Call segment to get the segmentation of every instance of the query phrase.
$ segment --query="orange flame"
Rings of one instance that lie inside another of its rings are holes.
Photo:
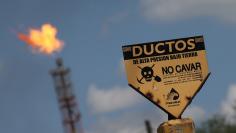
[[[21,33],[18,34],[18,38],[23,41],[30,45],[33,49],[35,49],[40,52],[43,53],[47,54],[51,54],[55,52],[59,52],[61,51],[64,44],[63,41],[60,40],[56,37],[57,33],[57,29],[53,26],[50,24],[46,24],[42,25],[41,29],[35,29],[31,28],[29,31],[29,35],[28,35]]]

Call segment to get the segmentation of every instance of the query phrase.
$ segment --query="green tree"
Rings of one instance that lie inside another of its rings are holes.
[[[236,133],[236,125],[234,124],[227,123],[225,119],[222,115],[214,115],[213,117],[202,123],[201,127],[196,130],[197,133]]]

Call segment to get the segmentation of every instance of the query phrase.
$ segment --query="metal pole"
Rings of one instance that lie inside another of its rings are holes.
[[[172,120],[176,119],[173,115],[169,114],[168,115],[168,120]]]
[[[152,133],[152,128],[149,120],[146,120],[145,123],[147,133]]]

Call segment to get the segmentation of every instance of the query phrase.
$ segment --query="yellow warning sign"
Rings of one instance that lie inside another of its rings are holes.
[[[204,42],[203,36],[197,36],[193,37],[171,40],[145,43],[123,46],[122,48],[124,57],[124,61],[127,75],[128,82],[130,86],[148,99],[163,110],[177,118],[179,118],[182,114],[185,109],[186,108],[205,82],[209,75],[208,67]]]

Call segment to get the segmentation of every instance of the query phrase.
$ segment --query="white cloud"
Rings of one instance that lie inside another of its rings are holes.
[[[91,133],[142,133],[146,132],[144,120],[150,120],[154,132],[156,132],[157,127],[163,122],[167,121],[167,114],[162,111],[155,106],[151,104],[147,104],[141,103],[142,100],[145,101],[147,100],[145,99],[136,92],[129,87],[113,87],[110,89],[102,89],[92,85],[89,88],[88,96],[88,100],[91,110],[95,113],[90,115],[96,115],[96,119],[94,122],[86,132]],[[184,117],[190,117],[194,119],[195,124],[199,123],[203,121],[205,117],[205,111],[201,107],[193,106],[188,107],[184,114]],[[128,109],[126,111],[117,112],[116,115],[112,116],[105,114],[108,112],[116,111],[123,109]],[[140,102],[140,106],[133,106],[138,104]]]
[[[194,120],[195,124],[199,123],[205,120],[206,119],[205,117],[206,113],[204,109],[198,106],[192,105],[191,106],[187,108],[185,112],[184,111],[183,115],[185,118],[188,117],[192,118]]]
[[[120,114],[115,117],[109,117],[103,116],[98,118],[97,122],[87,131],[90,133],[144,133],[146,132],[144,120],[150,120],[153,131],[154,132],[155,132],[159,124],[166,120],[167,118],[165,113],[161,113],[159,112],[161,111],[156,108],[145,108],[142,110],[136,110],[128,111],[122,114]]]
[[[227,122],[231,123],[235,123],[236,121],[236,113],[235,115],[236,109],[236,85],[231,85],[228,91],[227,95],[225,99],[222,103],[221,107],[221,111],[222,115],[224,115],[226,119]]]
[[[160,124],[167,121],[167,114],[162,111],[156,107],[151,107],[149,106],[153,104],[149,104],[147,108],[137,109],[133,109],[135,110],[128,111],[122,114],[118,114],[114,117],[112,117],[101,115],[97,117],[97,120],[87,132],[90,133],[142,133],[146,132],[144,120],[149,120],[154,133]],[[201,107],[193,106],[192,106],[188,108],[184,114],[183,118],[190,117],[194,119],[195,124],[199,124],[200,122],[204,120],[205,112]]]
[[[129,87],[113,87],[109,89],[100,89],[93,85],[91,85],[88,90],[88,102],[92,111],[92,112],[97,113],[111,112],[112,111],[118,110],[136,105],[136,104],[140,103],[141,99],[141,96]]]
[[[236,1],[234,0],[141,0],[141,6],[144,12],[144,15],[148,17],[149,19],[160,20],[172,20],[185,18],[203,16],[211,16],[216,17],[222,20],[225,20],[231,22],[236,22],[236,18],[235,14],[236,10]]]
[[[118,25],[129,16],[128,12],[124,11],[120,12],[119,12],[115,14],[114,14],[106,19],[103,24],[101,28],[101,35],[106,36],[110,33],[110,30],[113,25]]]

